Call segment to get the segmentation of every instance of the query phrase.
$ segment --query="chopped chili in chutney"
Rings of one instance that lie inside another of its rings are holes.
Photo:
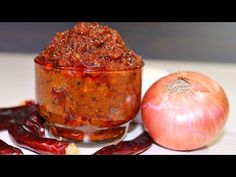
[[[111,140],[124,138],[129,122],[134,119],[138,112],[140,107],[141,95],[142,67],[145,65],[142,59],[126,46],[120,35],[115,30],[97,23],[79,23],[70,29],[56,34],[49,45],[35,58],[36,84],[36,98],[39,113],[45,118],[48,124],[50,132],[57,137],[85,142],[86,143]]]

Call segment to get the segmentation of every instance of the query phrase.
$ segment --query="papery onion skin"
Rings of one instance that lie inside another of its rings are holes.
[[[228,118],[229,112],[229,103],[226,95],[222,87],[217,82],[206,76],[197,72],[183,71],[170,74],[158,80],[148,89],[143,98],[141,106],[142,119],[145,128],[156,143],[170,149],[184,151],[194,150],[208,145],[220,134]]]

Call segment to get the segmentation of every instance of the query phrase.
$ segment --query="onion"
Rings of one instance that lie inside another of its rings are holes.
[[[217,82],[202,74],[195,72],[185,72],[184,71],[170,74],[158,80],[148,89],[143,98],[141,108],[142,119],[145,128],[156,143],[169,149],[185,151],[198,149],[209,145],[221,132],[228,118],[229,110],[229,103],[226,95],[223,89]]]

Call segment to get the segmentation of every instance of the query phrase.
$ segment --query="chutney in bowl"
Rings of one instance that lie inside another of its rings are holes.
[[[55,137],[88,144],[100,144],[115,143],[123,139],[126,135],[130,123],[136,116],[140,108],[141,96],[142,72],[144,64],[141,58],[128,48],[118,33],[114,30],[96,23],[79,23],[72,28],[61,33],[57,33],[47,48],[42,51],[40,55],[35,58],[36,101],[38,106],[38,110],[42,117],[46,120],[49,131]]]

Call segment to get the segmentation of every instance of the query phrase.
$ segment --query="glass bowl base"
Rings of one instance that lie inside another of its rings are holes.
[[[86,147],[109,146],[108,145],[116,144],[121,141],[126,137],[128,130],[130,122],[127,123],[122,125],[118,127],[112,128],[97,128],[89,126],[84,126],[77,128],[73,128],[55,124],[51,123],[47,123],[47,125],[49,132],[49,136],[50,136],[59,140],[63,140],[70,141],[81,146]]]

